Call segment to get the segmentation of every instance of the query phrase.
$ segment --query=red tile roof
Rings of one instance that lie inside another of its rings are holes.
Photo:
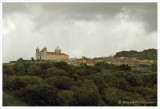
[[[68,55],[64,53],[62,53],[51,52],[47,52],[48,55]]]

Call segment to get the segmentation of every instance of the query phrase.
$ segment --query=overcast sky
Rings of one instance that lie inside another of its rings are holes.
[[[92,57],[90,58],[96,57],[109,56],[113,55],[117,52],[124,50],[134,50],[141,51],[145,49],[153,48],[157,48],[157,3],[3,3],[3,26],[2,24],[3,32],[2,36],[3,48],[2,47],[3,54],[3,62],[8,62],[14,60],[16,60],[21,57],[24,59],[31,59],[31,57],[35,57],[35,51],[37,47],[41,49],[45,46],[47,47],[48,51],[53,52],[56,47],[59,46],[62,52],[68,54],[70,58],[76,57],[78,58],[83,56]]]

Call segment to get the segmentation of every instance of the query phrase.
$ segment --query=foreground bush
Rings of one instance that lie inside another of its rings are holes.
[[[81,64],[80,66],[72,66],[62,62],[52,63],[54,62],[41,62],[39,63],[35,61],[33,62],[19,62],[12,66],[3,65],[3,91],[8,93],[3,93],[3,101],[4,99],[3,106],[10,105],[8,106],[16,105],[23,106],[21,105],[38,106],[157,106],[157,79],[156,64],[151,67],[152,68],[148,67],[144,71],[140,70],[132,71],[129,66],[124,65],[117,67],[117,66],[101,62],[92,67],[85,64]],[[123,101],[131,102],[134,101],[138,101],[133,104],[122,104]],[[151,102],[151,103],[145,104],[146,101]],[[141,101],[145,101],[145,102],[141,103],[137,103]]]

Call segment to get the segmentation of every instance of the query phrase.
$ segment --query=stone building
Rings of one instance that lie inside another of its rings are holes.
[[[67,54],[63,53],[61,53],[61,50],[57,45],[57,49],[56,47],[55,52],[51,52],[47,51],[47,48],[45,47],[40,51],[38,47],[37,46],[36,53],[36,60],[45,60],[60,61],[67,61],[69,57]]]

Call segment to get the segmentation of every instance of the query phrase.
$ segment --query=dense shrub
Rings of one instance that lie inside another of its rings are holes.
[[[26,75],[22,76],[9,76],[5,75],[3,76],[3,80],[4,84],[3,82],[3,88],[9,90],[17,90],[21,88],[23,88],[29,85],[37,84],[41,84],[43,81],[43,79],[37,76],[30,76]]]
[[[40,85],[35,84],[37,85],[32,85],[20,90],[19,93],[19,95],[17,95],[30,105],[37,106],[51,106],[58,105],[57,102],[57,89],[52,86],[51,86],[47,84],[38,84]]]
[[[36,65],[33,65],[29,66],[28,70],[28,74],[31,75],[37,75],[39,72],[39,74],[42,73],[42,70],[40,66]]]
[[[27,106],[28,104],[23,101],[20,100],[12,95],[9,94],[5,92],[3,92],[3,106]]]
[[[81,64],[80,66],[75,66],[69,65],[64,62],[56,62],[58,63],[51,62],[47,62],[35,61],[31,62],[23,61],[17,61],[14,66],[7,65],[3,65],[3,91],[5,91],[3,99],[3,105],[13,105],[8,103],[6,97],[7,97],[18,102],[16,105],[44,106],[131,106],[129,105],[136,106],[157,106],[157,74],[156,69],[157,65],[153,65],[149,67],[148,66],[143,70],[131,70],[129,66],[123,65],[118,67],[114,65],[103,62],[98,63],[92,67],[85,64]],[[136,101],[149,101],[153,102],[152,104],[138,103],[131,104],[123,103],[124,100],[129,102]]]
[[[54,76],[49,78],[45,81],[50,85],[52,85],[57,88],[60,89],[64,90],[69,89],[69,86],[70,88],[73,84],[73,80],[75,80],[67,77],[67,76]]]
[[[19,62],[17,63],[14,65],[13,64],[13,69],[15,73],[15,75],[25,75],[26,74],[26,70],[24,64]]]

